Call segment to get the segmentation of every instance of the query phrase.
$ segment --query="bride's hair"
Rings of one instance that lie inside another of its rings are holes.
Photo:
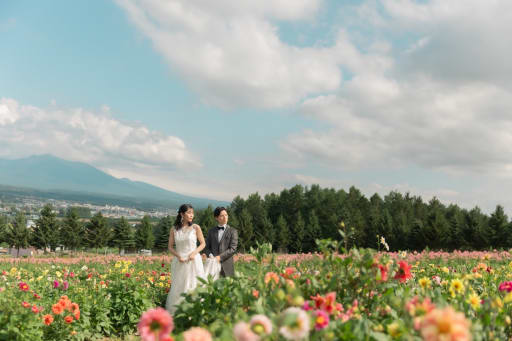
[[[181,214],[186,212],[190,209],[193,209],[192,205],[188,204],[183,204],[179,207],[178,212],[174,225],[177,231],[183,227],[182,219],[182,215]],[[189,226],[193,224],[190,221]]]

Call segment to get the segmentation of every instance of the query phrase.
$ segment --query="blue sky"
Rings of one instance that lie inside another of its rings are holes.
[[[512,69],[507,61],[512,48],[501,33],[511,28],[507,1],[486,2],[462,0],[445,1],[383,0],[324,1],[320,0],[230,1],[187,1],[127,0],[78,2],[62,1],[40,2],[7,0],[0,3],[0,144],[0,157],[13,158],[48,152],[64,158],[89,163],[115,176],[145,181],[180,193],[229,200],[239,194],[275,192],[298,183],[348,189],[353,184],[368,195],[396,190],[455,203],[468,208],[478,205],[489,212],[499,203],[511,210],[512,200],[507,195],[511,182],[512,102],[510,94]]]

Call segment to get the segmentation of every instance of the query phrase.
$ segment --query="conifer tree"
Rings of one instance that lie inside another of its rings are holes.
[[[66,217],[61,227],[61,240],[63,245],[69,249],[76,251],[82,245],[85,231],[85,228],[83,224],[79,219],[78,212],[76,208],[72,207],[66,211]]]
[[[289,245],[290,245],[291,251],[299,253],[303,251],[303,244],[305,237],[305,224],[301,214],[299,210],[293,227]]]
[[[489,225],[491,245],[494,248],[501,248],[506,247],[507,238],[508,230],[508,218],[504,212],[502,205],[497,205],[496,209],[491,215],[489,221]]]
[[[173,226],[173,222],[172,218],[168,215],[168,216],[161,218],[157,225],[156,232],[157,232],[155,238],[155,247],[158,249],[163,250],[167,250],[168,248],[169,236],[170,230]]]
[[[7,217],[4,215],[0,215],[0,243],[2,243],[6,241],[6,237],[7,221]]]
[[[313,209],[309,215],[308,220],[305,227],[305,236],[303,244],[305,249],[303,251],[307,252],[311,252],[316,250],[316,240],[321,238],[321,234],[319,220],[315,210]]]
[[[9,245],[17,249],[17,257],[19,256],[19,252],[20,248],[26,248],[29,244],[29,231],[26,226],[26,218],[23,212],[18,211],[15,216],[14,220],[11,224],[7,224],[6,233],[6,240]]]
[[[86,243],[88,246],[96,249],[106,247],[113,236],[112,230],[110,226],[105,218],[100,211],[94,215],[86,226],[85,235]]]
[[[114,235],[113,244],[119,248],[119,253],[123,255],[126,248],[130,248],[135,245],[133,229],[123,215],[123,217],[116,222],[114,230]]]
[[[243,208],[238,218],[238,223],[239,245],[239,249],[242,251],[247,251],[250,247],[255,245],[253,238],[254,234],[252,218],[247,209]]]
[[[59,230],[59,223],[51,205],[48,204],[44,206],[40,213],[40,217],[36,221],[36,223],[33,229],[31,239],[31,244],[39,248],[42,248],[46,253],[46,249],[54,250],[60,242]]]
[[[213,209],[211,205],[207,205],[209,206],[205,209],[204,210],[200,210],[198,216],[194,219],[201,228],[203,235],[206,238],[207,233],[209,229],[217,225],[217,223],[214,217],[214,213]],[[230,222],[227,223],[230,224]]]
[[[286,221],[283,215],[280,215],[277,220],[275,227],[277,231],[278,237],[276,246],[278,251],[282,252],[286,252],[288,251],[288,247],[290,235],[289,229]]]
[[[147,214],[142,218],[141,222],[136,231],[135,238],[137,248],[149,250],[153,248],[155,238],[154,238],[152,226],[150,222],[150,218]]]

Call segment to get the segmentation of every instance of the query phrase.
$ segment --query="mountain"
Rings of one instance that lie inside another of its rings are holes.
[[[15,160],[0,159],[0,184],[11,188],[18,187],[34,189],[38,192],[49,192],[58,193],[61,200],[63,194],[67,193],[76,197],[79,193],[87,196],[100,197],[105,196],[137,202],[149,202],[167,207],[176,207],[183,203],[189,203],[198,208],[203,208],[210,204],[214,206],[219,205],[227,205],[227,202],[187,196],[167,190],[142,182],[116,178],[101,171],[85,163],[69,161],[48,154],[44,155],[37,155]]]

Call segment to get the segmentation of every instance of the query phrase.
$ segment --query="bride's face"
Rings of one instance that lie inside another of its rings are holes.
[[[186,212],[182,213],[181,212],[182,218],[182,222],[183,224],[187,224],[191,223],[194,217],[194,213],[193,209],[188,209]]]

